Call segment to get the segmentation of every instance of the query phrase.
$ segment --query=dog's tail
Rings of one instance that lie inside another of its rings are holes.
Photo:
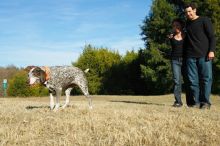
[[[86,73],[90,72],[89,71],[89,68],[88,67],[87,69],[83,71]]]

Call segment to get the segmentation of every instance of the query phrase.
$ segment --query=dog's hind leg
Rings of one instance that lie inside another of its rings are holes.
[[[58,88],[57,90],[56,88],[56,104],[54,110],[55,111],[57,111],[60,106],[60,99],[62,91],[62,88]]]
[[[84,86],[80,86],[79,84],[79,87],[83,93],[87,98],[88,99],[89,107],[91,110],[93,108],[92,103],[92,98],[89,94],[88,89],[88,87]]]
[[[70,91],[71,93],[72,88],[69,88],[66,90],[65,91],[66,98],[65,103],[62,107],[63,108],[65,108],[69,103]]]
[[[87,98],[89,102],[89,108],[92,109],[93,108],[92,103],[92,97],[90,95],[86,95]]]

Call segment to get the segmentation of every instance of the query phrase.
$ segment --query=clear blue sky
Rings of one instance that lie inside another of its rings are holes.
[[[141,31],[139,27],[146,16],[148,15],[151,4],[151,0],[1,0],[0,5],[0,66],[14,65],[18,67],[24,67],[30,65],[38,65],[42,66],[46,65],[50,66],[57,65],[71,65],[71,63],[77,60],[83,49],[86,44],[90,44],[95,47],[106,47],[112,50],[118,50],[121,55],[124,55],[127,50],[137,50],[141,47],[144,47],[143,42],[140,35]]]

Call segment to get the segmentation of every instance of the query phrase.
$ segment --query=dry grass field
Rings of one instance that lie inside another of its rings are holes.
[[[212,96],[212,106],[210,110],[206,109],[187,108],[185,105],[180,108],[175,108],[171,106],[173,102],[173,95],[166,95],[162,96],[93,96],[93,102],[94,108],[90,110],[86,99],[82,96],[72,96],[70,99],[70,106],[65,109],[54,112],[49,110],[49,98],[45,97],[39,98],[0,98],[0,145],[6,145],[10,146],[17,145],[22,146],[27,145],[34,146],[63,146],[67,145],[98,146],[141,146],[145,145],[154,146],[218,146],[220,143],[220,96]]]

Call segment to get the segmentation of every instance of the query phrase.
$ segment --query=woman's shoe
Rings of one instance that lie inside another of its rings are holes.
[[[182,107],[182,104],[180,103],[175,103],[174,102],[173,107]]]

